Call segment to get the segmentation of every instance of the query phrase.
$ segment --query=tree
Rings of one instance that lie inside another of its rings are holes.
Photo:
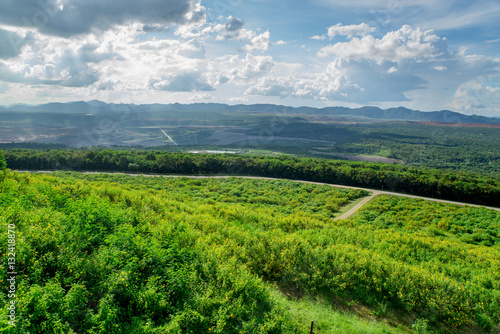
[[[2,170],[6,169],[7,165],[7,164],[2,151],[0,149],[0,170]]]

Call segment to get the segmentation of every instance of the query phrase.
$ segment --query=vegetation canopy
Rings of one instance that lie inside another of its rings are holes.
[[[0,294],[3,307],[0,318],[7,333],[305,333],[312,317],[321,333],[405,333],[426,328],[445,333],[470,332],[481,333],[499,329],[500,313],[500,255],[497,242],[500,213],[486,209],[458,208],[449,204],[427,203],[423,214],[420,201],[383,196],[376,199],[350,220],[332,220],[345,206],[368,194],[360,190],[347,190],[283,180],[159,178],[67,173],[40,175],[8,172],[0,187],[0,221],[3,226],[15,226],[17,279],[16,284],[16,328],[7,326],[8,297],[5,288]],[[6,284],[7,276],[3,266],[0,281]],[[6,264],[8,254],[4,247],[0,253]],[[348,313],[336,311],[340,307]]]
[[[0,171],[4,170],[5,168],[6,170],[7,164],[3,153],[4,152],[0,150]]]
[[[423,196],[491,206],[500,207],[500,179],[491,175],[413,167],[405,165],[400,165],[353,161],[346,161],[293,157],[284,155],[274,156],[227,154],[203,154],[177,153],[151,150],[52,150],[48,151],[16,149],[5,152],[10,169],[47,170],[61,169],[66,170],[73,170],[160,173],[211,175],[217,174],[232,175],[248,175],[303,180],[395,191]]]

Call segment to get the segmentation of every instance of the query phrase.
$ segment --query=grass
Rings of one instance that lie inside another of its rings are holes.
[[[321,334],[390,334],[411,333],[412,331],[400,325],[396,328],[382,321],[377,320],[371,313],[370,309],[362,307],[358,307],[359,315],[352,312],[339,310],[336,306],[322,299],[309,297],[298,298],[281,295],[284,301],[285,312],[289,314],[304,328],[301,328],[301,333],[309,333],[311,321],[314,321],[314,334]]]

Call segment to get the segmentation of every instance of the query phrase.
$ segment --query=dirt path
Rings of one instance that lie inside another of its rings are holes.
[[[366,197],[361,201],[358,203],[353,207],[338,217],[334,217],[333,221],[339,220],[346,219],[353,215],[357,213],[358,210],[369,202],[374,198],[379,195],[381,194],[377,192],[373,192],[372,194]]]

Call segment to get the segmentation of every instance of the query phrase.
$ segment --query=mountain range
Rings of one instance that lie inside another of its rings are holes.
[[[269,113],[309,115],[353,116],[362,117],[378,120],[423,121],[430,122],[457,123],[500,124],[500,119],[474,115],[467,115],[447,110],[425,112],[409,109],[402,107],[385,109],[369,106],[359,108],[335,107],[316,108],[310,107],[293,107],[269,104],[237,105],[231,105],[215,103],[206,103],[184,104],[175,103],[171,104],[120,104],[108,103],[95,100],[86,102],[82,101],[65,103],[52,103],[37,105],[18,104],[0,108],[0,120],[3,112],[29,112],[34,113],[43,112],[48,113],[77,114],[114,114],[122,112],[132,113],[170,111],[174,111],[233,112]]]

